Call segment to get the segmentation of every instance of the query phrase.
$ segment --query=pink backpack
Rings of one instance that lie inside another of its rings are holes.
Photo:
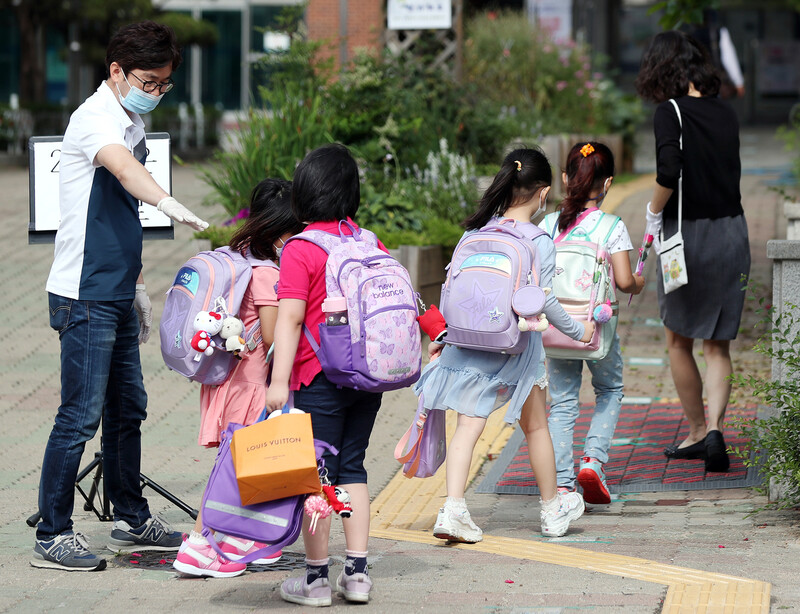
[[[382,392],[409,386],[419,379],[421,367],[421,334],[416,318],[418,314],[418,295],[413,289],[408,272],[396,259],[379,248],[377,237],[370,231],[356,228],[347,221],[339,221],[339,235],[317,230],[307,230],[286,241],[304,240],[315,244],[328,254],[325,274],[327,301],[343,297],[347,302],[339,316],[326,318],[319,326],[320,344],[316,343],[310,330],[304,327],[305,334],[316,354],[328,379],[337,386],[376,392]],[[350,228],[352,235],[344,234],[342,225]]]
[[[218,337],[213,337],[217,349],[208,355],[193,348],[191,342],[195,334],[194,319],[201,311],[215,311],[222,306],[226,314],[238,315],[242,299],[252,277],[252,266],[278,267],[274,262],[242,256],[239,252],[225,246],[213,251],[203,251],[192,257],[180,268],[172,285],[168,290],[159,329],[162,355],[166,366],[193,381],[209,385],[221,385],[236,365],[237,359],[234,354],[225,350],[225,341]],[[258,322],[243,334],[247,350],[252,350],[261,339],[260,326]]]

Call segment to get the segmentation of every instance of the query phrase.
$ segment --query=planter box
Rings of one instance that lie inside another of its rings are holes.
[[[445,264],[442,257],[442,248],[438,245],[417,246],[402,245],[396,249],[390,250],[391,254],[409,271],[410,278],[415,290],[420,293],[421,298],[426,307],[432,304],[438,304],[441,292],[441,286],[445,279]]]

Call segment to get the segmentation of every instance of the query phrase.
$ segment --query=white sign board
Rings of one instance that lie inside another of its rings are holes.
[[[29,138],[29,196],[30,206],[29,243],[52,242],[60,222],[59,191],[59,170],[62,136],[46,136]],[[171,176],[171,146],[169,133],[150,133],[146,135],[147,141],[147,154],[145,166],[158,184],[168,192],[172,193]],[[172,239],[174,235],[172,220],[151,205],[139,202],[139,215],[146,239],[161,238]]]
[[[557,43],[563,43],[572,39],[572,0],[528,0],[529,19],[542,30],[548,32],[552,40]]]
[[[452,25],[452,7],[451,0],[388,0],[387,13],[387,21],[388,29],[394,30],[450,29]]]

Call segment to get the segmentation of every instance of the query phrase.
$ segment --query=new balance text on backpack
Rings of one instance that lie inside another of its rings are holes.
[[[310,331],[304,327],[304,331],[317,356],[328,379],[338,386],[376,392],[388,391],[412,385],[419,378],[421,367],[421,334],[416,318],[418,314],[417,297],[406,270],[396,259],[379,248],[377,237],[370,231],[356,228],[345,221],[340,221],[338,235],[316,230],[307,230],[286,241],[304,240],[315,244],[328,254],[325,273],[327,300],[345,297],[347,306],[346,325],[340,320],[319,324],[320,344],[316,343]],[[343,224],[351,229],[352,235],[342,232]]]
[[[612,310],[612,318],[605,323],[595,322],[595,331],[591,340],[585,344],[570,338],[551,326],[542,333],[546,356],[551,358],[597,360],[604,358],[610,349],[616,329],[618,317],[618,307],[614,277],[606,245],[614,228],[621,218],[614,215],[603,213],[593,228],[587,229],[576,223],[572,228],[560,233],[554,239],[556,250],[556,265],[552,281],[554,294],[567,313],[580,322],[589,321],[596,305],[609,304]],[[557,214],[551,214],[554,228],[553,235],[557,233]]]
[[[188,260],[179,270],[172,285],[168,291],[159,329],[162,357],[168,367],[193,381],[210,385],[218,385],[224,382],[237,360],[233,354],[224,350],[224,340],[216,339],[219,349],[215,349],[210,356],[194,349],[190,344],[195,332],[193,326],[195,316],[202,311],[212,311],[224,304],[225,315],[238,315],[242,299],[251,279],[253,266],[269,266],[277,268],[276,263],[244,256],[226,246],[213,251],[202,251]],[[250,350],[260,339],[260,326],[256,323],[243,335]]]
[[[512,354],[521,353],[527,346],[529,334],[519,330],[518,317],[511,305],[513,293],[526,285],[538,286],[540,269],[538,255],[532,240],[545,233],[535,225],[528,223],[518,223],[508,219],[493,218],[486,226],[462,237],[455,249],[442,290],[439,308],[447,322],[446,343],[471,349]]]

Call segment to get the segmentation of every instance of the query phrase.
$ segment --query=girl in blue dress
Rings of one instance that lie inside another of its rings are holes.
[[[506,405],[505,421],[511,425],[518,420],[527,440],[531,466],[541,493],[541,529],[544,536],[560,536],[565,534],[570,522],[582,516],[585,505],[579,492],[558,494],[553,446],[548,429],[546,411],[547,379],[541,333],[532,331],[528,346],[521,354],[511,355],[463,348],[445,344],[432,343],[428,350],[431,360],[415,387],[416,393],[424,395],[424,407],[458,411],[456,432],[449,444],[446,465],[447,498],[437,517],[433,535],[441,539],[467,543],[482,541],[482,531],[471,519],[464,497],[469,470],[475,446],[491,413]],[[498,219],[507,218],[518,224],[531,224],[531,219],[544,211],[552,177],[551,166],[541,150],[526,148],[512,151],[504,160],[490,187],[485,192],[476,211],[464,222],[468,233]],[[572,338],[589,341],[593,333],[594,323],[584,325],[572,319],[550,293],[543,311],[551,324]],[[550,287],[555,265],[555,247],[548,235],[540,235],[532,241],[539,255],[541,287]]]

